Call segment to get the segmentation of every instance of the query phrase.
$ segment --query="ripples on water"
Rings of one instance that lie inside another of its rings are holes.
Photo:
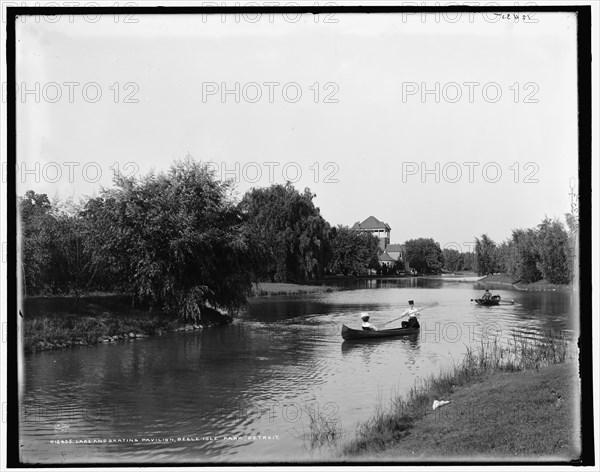
[[[467,348],[496,337],[501,343],[517,337],[533,338],[549,331],[575,338],[578,318],[572,315],[573,294],[562,292],[522,292],[496,291],[506,300],[515,299],[516,304],[482,308],[469,301],[482,293],[470,284],[420,280],[418,284],[413,279],[360,289],[308,295],[252,299],[247,313],[233,325],[120,343],[27,355],[25,362],[25,385],[21,418],[22,459],[42,463],[97,462],[186,462],[311,460],[304,438],[310,421],[306,408],[326,419],[339,421],[346,432],[371,416],[377,402],[385,404],[393,394],[406,392],[416,381],[460,361]],[[437,301],[439,305],[423,312],[419,336],[362,342],[342,342],[340,326],[360,327],[359,312],[370,311],[372,324],[381,324],[400,315],[412,298],[420,307]],[[92,444],[54,444],[49,441],[108,439],[138,439],[138,443]],[[209,439],[226,437],[271,436],[271,439],[241,440]],[[167,440],[161,443],[141,440]],[[194,441],[176,441],[190,437]]]

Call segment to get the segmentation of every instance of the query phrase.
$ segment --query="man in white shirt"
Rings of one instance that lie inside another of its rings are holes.
[[[419,310],[414,306],[414,301],[409,299],[409,308],[403,313],[402,317],[408,316],[408,321],[402,321],[401,325],[403,329],[404,328],[419,328],[420,326],[416,315],[419,314]]]

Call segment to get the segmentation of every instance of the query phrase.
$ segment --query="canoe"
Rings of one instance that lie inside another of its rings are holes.
[[[490,299],[476,299],[474,300],[477,304],[485,306],[490,306],[499,305],[502,298],[498,297],[493,297]]]
[[[415,334],[419,332],[419,328],[398,328],[374,331],[375,330],[356,330],[343,325],[341,333],[344,340],[368,339],[375,338],[382,338],[398,336],[403,336]]]

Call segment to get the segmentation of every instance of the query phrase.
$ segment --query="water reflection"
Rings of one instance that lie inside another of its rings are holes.
[[[369,339],[347,340],[341,343],[342,354],[346,354],[355,349],[368,351],[374,349],[383,349],[383,346],[388,344],[393,345],[393,344],[400,345],[404,344],[409,350],[418,350],[420,346],[420,335],[416,333],[409,336],[404,336],[396,338],[383,338]],[[392,346],[398,348],[401,346]]]
[[[337,280],[325,284],[352,290],[361,289],[369,289],[392,288],[402,287],[407,288],[416,288],[422,285],[417,277],[400,277],[398,278],[387,278],[367,279],[345,280]]]
[[[515,304],[481,308],[469,300],[482,294],[477,284],[416,279],[357,281],[351,290],[295,296],[253,298],[244,316],[233,325],[192,332],[170,333],[165,336],[26,356],[21,435],[25,460],[48,463],[79,462],[128,462],[277,461],[310,460],[301,435],[308,429],[307,405],[320,406],[349,428],[373,415],[373,398],[380,392],[406,392],[418,380],[460,361],[467,347],[492,339],[511,340],[515,336],[535,338],[548,330],[577,334],[577,313],[573,313],[573,295],[569,292],[516,292],[504,288],[496,290],[504,299],[515,299]],[[381,326],[404,311],[410,298],[420,307],[437,301],[439,305],[422,312],[420,333],[407,337],[346,341],[341,338],[341,325],[360,329],[360,311],[370,311],[372,323]],[[151,438],[251,436],[274,434],[280,439],[233,441],[211,439],[188,442],[122,444],[54,445],[49,440],[73,438]]]

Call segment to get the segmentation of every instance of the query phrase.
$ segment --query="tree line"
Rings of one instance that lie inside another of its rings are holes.
[[[19,199],[21,226],[20,266],[22,286],[26,295],[67,294],[77,297],[95,291],[132,294],[135,303],[155,306],[188,319],[199,319],[205,306],[233,312],[244,305],[254,282],[265,281],[302,283],[320,279],[329,274],[364,275],[380,269],[378,257],[381,252],[378,237],[342,226],[332,226],[322,217],[309,188],[301,192],[289,184],[252,189],[236,200],[231,182],[219,180],[212,169],[192,159],[177,161],[165,172],[151,173],[141,177],[116,177],[112,188],[101,190],[100,195],[75,204],[67,202],[51,202],[46,195],[29,191]],[[405,256],[411,267],[422,273],[439,273],[443,270],[469,270],[476,267],[479,272],[501,270],[504,259],[501,249],[484,237],[476,258],[440,247],[433,239],[421,238],[405,242]],[[534,260],[540,263],[537,274],[553,277],[555,272],[565,269],[552,249],[558,244],[549,240],[559,233],[557,225],[550,221],[535,237],[536,250]],[[527,231],[512,235],[521,250],[510,266],[529,268],[530,246],[533,240]],[[482,255],[491,254],[489,263]]]
[[[566,214],[567,229],[559,220],[546,218],[534,228],[512,230],[512,237],[498,245],[485,234],[476,239],[475,249],[476,257],[475,265],[476,271],[479,275],[485,275],[497,273],[506,273],[511,276],[514,282],[533,283],[543,279],[555,284],[569,284],[572,280],[574,271],[575,255],[574,249],[577,235],[577,223],[575,217],[570,214]]]
[[[509,275],[513,282],[529,284],[543,279],[553,284],[568,284],[572,282],[574,272],[575,256],[574,250],[577,236],[577,220],[572,214],[566,214],[567,227],[557,219],[545,218],[540,224],[533,228],[513,230],[510,238],[497,245],[486,233],[475,239],[475,252],[462,252],[449,248],[440,249],[439,244],[432,240],[423,238],[407,241],[405,245],[406,257],[411,267],[422,273],[433,273],[465,271],[473,271],[480,275],[490,275],[501,273]]]
[[[20,260],[22,286],[26,295],[67,294],[77,297],[94,291],[129,293],[136,303],[159,307],[167,312],[176,313],[187,319],[198,319],[204,306],[233,312],[244,305],[255,281],[302,282],[324,278],[325,273],[364,274],[378,263],[379,241],[375,236],[350,230],[347,226],[331,227],[314,204],[315,195],[307,188],[302,193],[289,184],[249,190],[238,202],[233,196],[233,183],[220,181],[212,169],[189,158],[175,163],[165,172],[153,173],[137,178],[117,177],[112,188],[102,190],[100,196],[88,199],[79,204],[51,203],[47,195],[28,191],[19,200],[21,245]]]

